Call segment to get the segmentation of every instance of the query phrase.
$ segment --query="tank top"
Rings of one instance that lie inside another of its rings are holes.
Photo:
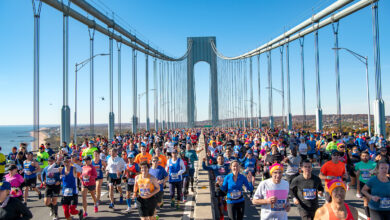
[[[136,174],[138,171],[138,165],[135,163],[131,164],[127,164],[126,167],[126,168],[129,172],[129,175],[127,179],[128,186],[129,185],[134,185],[135,183],[135,178]]]
[[[75,194],[77,194],[76,179],[73,175],[73,169],[76,169],[72,166],[70,167],[70,171],[66,176],[65,171],[65,167],[63,168],[61,173],[62,177],[63,195],[64,196],[72,196]]]
[[[345,202],[345,207],[347,211],[347,217],[344,219],[340,219],[336,217],[330,205],[332,204],[328,203],[327,202],[326,207],[327,208],[329,215],[329,220],[354,220],[353,216],[350,210],[348,205]]]
[[[172,159],[169,159],[168,163],[169,171],[169,182],[178,182],[182,181],[182,175],[179,175],[178,172],[179,172],[181,168],[180,163],[181,163],[181,159],[179,157],[174,164],[172,161]]]
[[[141,175],[138,176],[137,182],[139,189],[139,193],[141,197],[147,196],[147,195],[151,194],[154,190],[154,185],[152,183],[150,178],[151,176],[149,173],[147,178],[143,178],[141,173]]]
[[[36,177],[36,173],[32,173],[35,171],[36,167],[32,165],[32,162],[34,161],[26,161],[28,160],[24,161],[23,166],[24,164],[24,178],[27,179],[31,179]],[[26,170],[29,174],[27,176],[26,172]]]
[[[98,163],[95,163],[95,161],[92,161],[92,165],[95,167],[97,174],[97,178],[103,178],[102,163],[100,159]]]

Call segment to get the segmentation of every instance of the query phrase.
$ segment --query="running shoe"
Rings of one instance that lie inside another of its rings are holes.
[[[83,214],[83,218],[89,217],[88,216],[88,214],[86,212]]]
[[[80,209],[78,214],[79,218],[79,220],[83,220],[83,209]]]
[[[131,212],[131,207],[127,207],[126,212],[129,213]]]
[[[112,203],[110,203],[109,206],[110,209],[113,209],[114,208],[114,204]]]
[[[184,203],[187,202],[186,198],[183,194],[182,200]]]
[[[120,196],[120,204],[123,204],[123,196]]]
[[[55,216],[54,218],[53,216],[53,220],[58,220],[58,216]]]
[[[96,204],[94,207],[94,212],[97,213],[98,211],[98,206]]]
[[[175,200],[172,199],[171,202],[171,208],[175,207]]]
[[[156,220],[159,220],[159,216],[157,214],[155,217]]]

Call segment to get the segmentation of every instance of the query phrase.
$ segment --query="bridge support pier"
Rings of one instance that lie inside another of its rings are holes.
[[[292,119],[291,108],[290,91],[290,76],[289,59],[289,43],[287,43],[286,46],[286,68],[287,86],[287,128],[288,130],[292,130]]]
[[[136,63],[137,61],[137,57],[135,49],[133,47],[132,52],[132,56],[133,60],[132,67],[133,67],[132,72],[132,96],[133,106],[132,123],[132,132],[135,134],[137,131],[137,90],[137,67]]]
[[[109,114],[108,133],[108,139],[113,139],[114,137],[114,122],[115,118],[113,110],[113,39],[111,36],[109,39],[109,83],[109,89],[110,100],[109,104],[110,104],[109,108],[110,110]]]
[[[68,11],[63,12],[63,105],[61,111],[61,142],[65,142],[69,143],[70,141],[70,110],[68,102],[68,51],[69,43],[68,45],[69,33],[69,20]],[[69,0],[68,3],[68,7],[70,3],[70,1]]]
[[[386,136],[385,113],[384,102],[382,97],[381,76],[380,56],[379,35],[378,12],[378,1],[372,5],[372,20],[373,28],[374,48],[374,52],[375,74],[375,87],[376,95],[374,115],[375,134],[380,135]]]
[[[321,101],[320,96],[320,82],[319,63],[319,57],[318,38],[318,30],[316,30],[315,33],[315,57],[316,75],[316,94],[317,100],[316,119],[316,131],[319,132],[323,130],[322,117]]]

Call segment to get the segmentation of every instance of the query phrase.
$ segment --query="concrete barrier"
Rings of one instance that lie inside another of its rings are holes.
[[[213,194],[210,188],[210,179],[208,171],[202,170],[202,162],[204,157],[205,159],[206,155],[205,149],[198,154],[199,162],[196,168],[197,176],[197,186],[195,200],[196,203],[194,209],[194,219],[199,220],[209,220],[213,219],[213,213],[212,202],[211,197],[212,199]],[[203,132],[199,139],[199,147],[204,148],[205,146]]]

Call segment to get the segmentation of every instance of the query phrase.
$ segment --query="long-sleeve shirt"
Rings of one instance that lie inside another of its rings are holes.
[[[230,204],[239,203],[244,201],[243,192],[243,188],[244,184],[247,189],[248,190],[252,192],[253,191],[253,187],[252,183],[249,183],[247,179],[244,175],[240,174],[238,174],[237,179],[235,182],[233,177],[234,177],[233,173],[229,173],[224,179],[224,181],[221,188],[222,191],[226,192],[227,196],[227,203]]]
[[[25,220],[32,219],[33,216],[31,212],[19,199],[10,197],[6,206],[4,207],[0,207],[0,219],[13,220]]]

